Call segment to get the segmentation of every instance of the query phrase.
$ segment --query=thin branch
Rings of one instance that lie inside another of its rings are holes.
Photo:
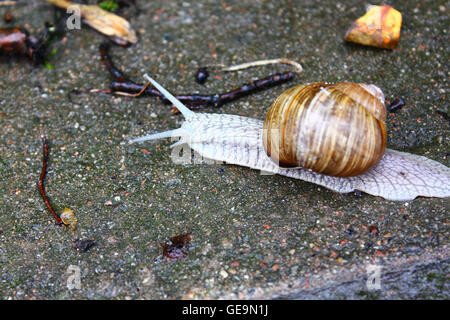
[[[42,137],[43,149],[43,164],[41,173],[40,178],[38,182],[38,188],[41,195],[45,204],[50,212],[53,216],[59,225],[62,225],[63,223],[62,219],[58,216],[52,207],[48,198],[46,194],[45,189],[44,183],[47,170],[49,152],[48,143],[46,137]]]

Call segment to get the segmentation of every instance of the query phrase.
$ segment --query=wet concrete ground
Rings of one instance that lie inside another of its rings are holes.
[[[59,52],[49,60],[55,69],[33,68],[26,60],[14,58],[0,60],[0,298],[5,299],[171,299],[268,298],[449,299],[448,199],[421,198],[406,202],[394,202],[367,195],[337,194],[312,184],[279,176],[262,176],[258,171],[231,165],[174,164],[170,158],[169,139],[138,145],[123,145],[129,138],[181,126],[182,119],[155,98],[131,98],[94,94],[76,96],[72,104],[66,96],[71,89],[108,88],[111,78],[99,61],[98,46],[105,38],[87,27],[67,32],[65,40],[56,44]],[[194,1],[140,1],[138,14],[132,9],[121,11],[139,33],[139,43],[129,48],[112,47],[112,55],[132,79],[141,83],[143,73],[150,73],[172,92],[214,93],[290,68],[282,66],[270,66],[221,75],[220,79],[212,78],[202,87],[192,79],[197,67],[213,63],[233,64],[266,58],[285,57],[302,62],[304,70],[293,82],[253,95],[208,112],[238,114],[261,119],[276,96],[295,83],[329,81],[371,82],[382,88],[388,100],[401,96],[407,104],[402,110],[388,116],[389,148],[424,155],[449,166],[449,123],[441,114],[448,114],[448,78],[449,72],[448,1],[395,1],[394,7],[404,15],[400,44],[393,52],[343,43],[342,39],[349,24],[365,12],[365,2],[361,1]],[[41,133],[50,139],[50,161],[47,179],[47,192],[57,212],[68,206],[76,213],[79,223],[77,233],[55,225],[36,188],[42,164]],[[53,15],[49,5],[10,7],[16,22],[36,32]],[[187,257],[177,262],[161,260],[162,244],[170,238],[185,231],[190,232],[192,239],[186,251]],[[365,281],[377,271],[367,272],[369,264],[379,266],[381,289],[370,290]],[[74,250],[75,239],[95,239],[96,245],[86,252]],[[70,289],[66,286],[78,271],[81,286]],[[8,9],[0,7],[1,18]]]

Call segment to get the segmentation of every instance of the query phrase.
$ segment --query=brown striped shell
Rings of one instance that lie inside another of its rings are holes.
[[[384,96],[381,90],[373,85],[344,82],[335,84],[325,83],[315,83],[296,86],[282,93],[271,106],[264,122],[263,141],[267,154],[277,163],[281,166],[290,167],[301,167],[311,169],[317,172],[333,176],[345,177],[359,175],[375,165],[381,158],[385,150],[387,137],[385,121],[386,117],[386,110],[384,104]]]

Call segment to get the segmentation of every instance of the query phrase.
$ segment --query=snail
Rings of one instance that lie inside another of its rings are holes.
[[[181,127],[176,129],[132,139],[129,143],[172,137],[182,137],[171,147],[185,143],[205,158],[248,167],[314,183],[340,193],[347,193],[357,190],[390,200],[412,200],[418,196],[431,197],[450,197],[450,169],[443,164],[425,157],[386,148],[386,134],[384,98],[383,91],[374,85],[345,82],[336,84],[324,83],[315,83],[296,86],[286,91],[275,100],[268,112],[265,121],[241,116],[224,114],[196,113],[189,109],[151,78],[145,75],[148,80],[181,111],[185,119]],[[296,143],[295,147],[288,147],[292,143]],[[293,157],[293,162],[287,158]]]
[[[62,213],[61,213],[60,217],[64,224],[68,226],[74,231],[76,231],[76,226],[78,222],[77,218],[72,210],[68,208],[64,208]]]

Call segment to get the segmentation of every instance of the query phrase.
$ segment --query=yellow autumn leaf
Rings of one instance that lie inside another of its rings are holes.
[[[343,40],[347,41],[381,48],[391,49],[395,48],[400,38],[400,32],[402,21],[402,16],[400,12],[387,5],[381,6],[370,6],[365,15],[356,20],[347,32]]]

